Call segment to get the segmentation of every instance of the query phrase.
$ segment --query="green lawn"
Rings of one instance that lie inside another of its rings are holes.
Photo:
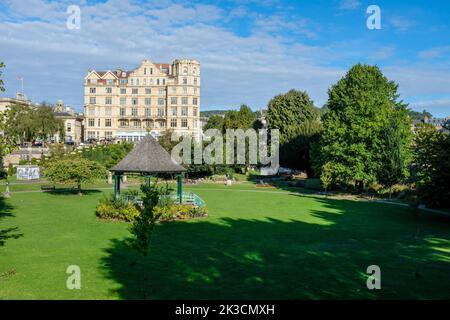
[[[209,218],[180,222],[163,223],[157,227],[147,262],[124,244],[128,234],[126,223],[100,221],[95,218],[94,209],[97,201],[107,190],[92,192],[83,196],[62,194],[16,193],[5,202],[0,202],[0,248],[0,299],[142,299],[142,269],[147,268],[150,276],[149,287],[150,296],[155,299],[218,299],[222,298],[249,299],[286,299],[385,298],[389,299],[408,298],[419,299],[450,298],[450,219],[424,213],[414,214],[404,207],[394,205],[333,199],[275,189],[259,189],[248,183],[229,187],[221,185],[205,184],[189,187],[205,200],[210,210]],[[366,268],[373,264],[381,266],[382,290],[371,291],[366,288]],[[81,269],[81,290],[66,290],[66,267],[77,264]],[[19,238],[11,237],[22,233]]]

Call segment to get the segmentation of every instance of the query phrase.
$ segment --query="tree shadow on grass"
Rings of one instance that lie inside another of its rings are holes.
[[[450,248],[450,222],[442,218],[431,218],[411,215],[407,210],[386,205],[343,200],[317,199],[323,210],[312,210],[308,212],[315,220],[306,220],[299,214],[299,219],[286,221],[268,217],[257,220],[222,218],[214,221],[202,220],[159,224],[152,240],[151,249],[146,261],[129,248],[124,240],[113,240],[102,262],[105,274],[120,284],[120,288],[114,291],[123,299],[142,299],[142,272],[144,267],[148,269],[150,298],[155,299],[369,299],[384,298],[389,299],[410,298],[415,299],[450,298],[449,281],[443,281],[450,271],[450,259],[445,254]],[[379,265],[382,273],[382,290],[368,290],[366,286],[367,275],[366,270],[369,265]]]
[[[18,227],[10,227],[4,229],[0,228],[0,247],[5,245],[6,241],[9,239],[17,239],[23,236],[23,234],[19,233],[17,233],[18,229]],[[12,206],[6,203],[5,199],[1,196],[0,197],[0,224],[4,218],[11,217],[15,217],[12,213]]]
[[[44,192],[49,194],[56,195],[60,195],[64,196],[71,195],[76,195],[78,194],[78,190],[75,188],[56,188],[58,189],[46,191]],[[83,189],[82,191],[82,195],[86,195],[95,194],[101,193],[103,191],[96,189]]]

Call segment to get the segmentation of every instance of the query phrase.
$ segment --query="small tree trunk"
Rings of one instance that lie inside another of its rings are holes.
[[[143,275],[143,293],[144,299],[145,301],[148,297],[148,293],[147,288],[148,288],[147,273],[147,263],[146,259],[147,255],[144,255],[144,259],[143,268],[144,266]]]
[[[81,196],[82,196],[82,194],[81,183],[78,183],[77,187],[78,191],[78,195]]]

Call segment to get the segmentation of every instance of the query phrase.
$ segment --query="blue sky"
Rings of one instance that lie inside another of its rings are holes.
[[[427,109],[436,116],[450,116],[450,1],[444,0],[421,1],[417,0],[383,1],[378,0],[278,1],[267,0],[187,1],[162,0],[152,1],[114,0],[92,1],[1,0],[0,5],[0,58],[7,66],[3,74],[7,91],[0,96],[13,96],[20,86],[16,78],[19,74],[24,77],[25,93],[36,102],[46,101],[53,103],[59,99],[81,111],[83,80],[88,69],[105,70],[119,68],[134,69],[145,57],[155,62],[170,62],[177,58],[197,58],[202,64],[202,110],[234,108],[246,102],[255,110],[266,106],[271,97],[294,88],[307,91],[318,107],[326,102],[328,88],[346,73],[349,67],[359,62],[379,65],[386,76],[398,83],[401,97],[414,110]],[[381,30],[370,30],[366,27],[367,7],[374,4],[381,8]],[[81,10],[81,30],[69,30],[66,26],[68,5],[78,5]]]

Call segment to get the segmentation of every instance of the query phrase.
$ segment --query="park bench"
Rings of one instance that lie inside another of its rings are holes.
[[[40,187],[42,191],[53,191],[55,190],[55,186],[53,185],[41,185],[41,187]]]

